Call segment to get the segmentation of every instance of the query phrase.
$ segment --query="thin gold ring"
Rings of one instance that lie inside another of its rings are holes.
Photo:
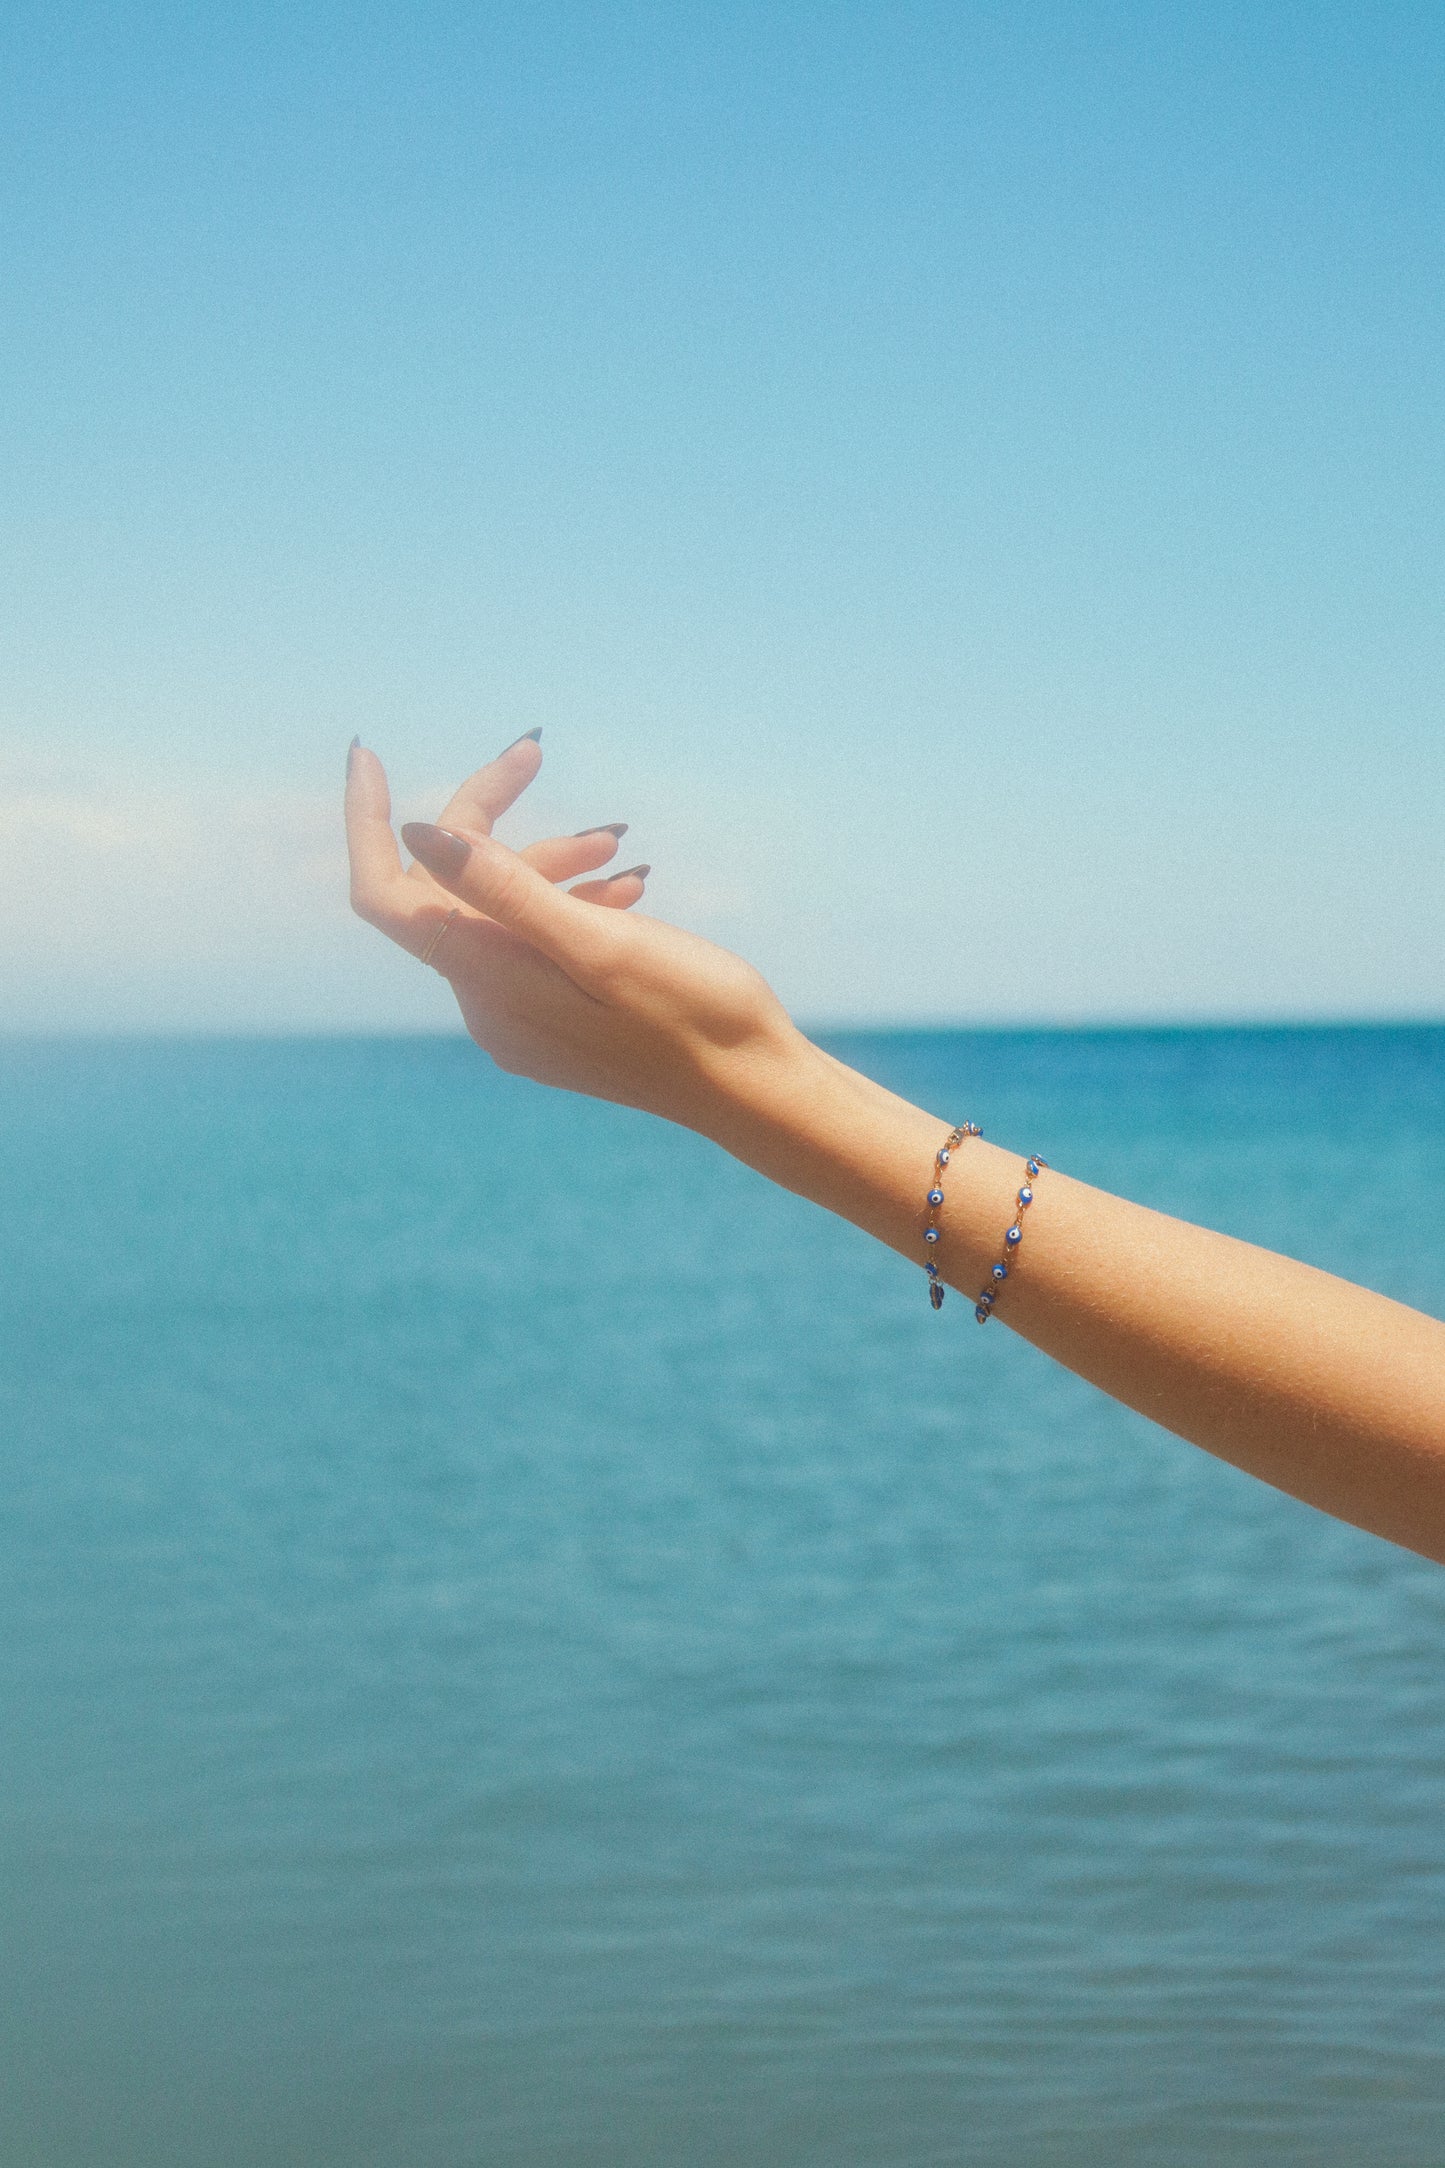
[[[423,965],[430,965],[439,945],[450,926],[460,916],[460,907],[453,907],[448,913],[431,937],[421,955],[420,960]]]

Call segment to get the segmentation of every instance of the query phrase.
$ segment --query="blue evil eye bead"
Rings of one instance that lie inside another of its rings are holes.
[[[946,1289],[936,1281],[930,1285],[929,1294],[932,1306],[936,1311],[942,1308]]]
[[[944,1166],[949,1163],[951,1155],[947,1148],[940,1148],[937,1154],[937,1165]]]
[[[928,1193],[927,1202],[930,1207],[937,1207],[942,1205],[944,1201],[944,1192],[938,1188],[934,1188]]]
[[[1022,1228],[1016,1224],[1008,1229],[1005,1236],[1005,1242],[1011,1247],[1016,1246],[1022,1239]]]
[[[990,1306],[980,1301],[976,1306],[974,1313],[977,1321],[981,1324],[988,1322],[990,1314]]]
[[[1026,1164],[1026,1172],[1031,1179],[1037,1176],[1041,1168],[1042,1162],[1035,1158],[1030,1158]]]
[[[924,1231],[924,1241],[931,1243],[936,1243],[939,1239],[939,1230],[931,1227]]]
[[[939,1269],[931,1259],[925,1262],[925,1270],[930,1279],[936,1279],[939,1273]]]
[[[1008,1277],[1008,1267],[1001,1262],[992,1266],[992,1277],[997,1281],[1002,1281]]]
[[[1018,1193],[1018,1202],[1021,1207],[1027,1208],[1033,1200],[1033,1193],[1031,1188],[1024,1186]]]

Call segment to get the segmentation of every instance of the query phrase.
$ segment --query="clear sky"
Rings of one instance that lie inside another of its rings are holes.
[[[627,853],[655,861],[652,906],[746,950],[811,1020],[1445,1015],[1445,8],[1428,4],[742,4],[255,0],[165,6],[10,0],[0,14],[0,1025],[31,1027],[361,1027],[447,1023],[445,989],[344,914],[335,809],[346,742],[356,729],[391,763],[404,813],[429,812],[454,776],[526,728],[544,725],[543,828],[630,818]]]

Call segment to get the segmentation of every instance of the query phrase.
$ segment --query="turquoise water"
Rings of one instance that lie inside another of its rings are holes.
[[[0,2162],[7,2168],[388,2167],[875,2168],[928,2163],[1206,2168],[1234,2162],[1417,2168],[1445,2157],[1445,1574],[1309,1512],[1162,1435],[953,1302],[935,1319],[916,1271],[678,1132],[497,1076],[461,1042],[12,1045],[0,1053],[1,1816]],[[925,1104],[1132,1195],[1276,1245],[1445,1314],[1445,1030],[868,1037],[834,1047]]]

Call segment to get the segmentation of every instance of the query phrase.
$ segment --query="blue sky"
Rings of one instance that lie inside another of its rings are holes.
[[[544,725],[540,828],[624,818],[656,870],[651,906],[747,951],[811,1020],[1445,1015],[1445,12],[1437,6],[524,5],[10,5],[0,14],[0,835],[0,1026],[332,1028],[446,1024],[445,990],[345,916],[334,799],[352,730],[383,752],[408,815],[519,730]]]

